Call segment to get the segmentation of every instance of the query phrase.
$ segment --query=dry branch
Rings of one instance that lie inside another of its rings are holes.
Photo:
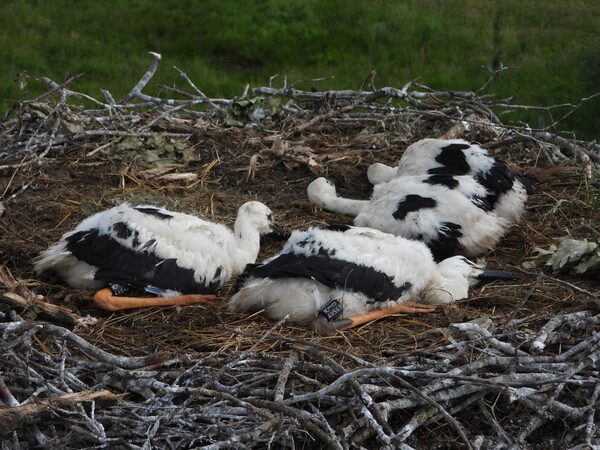
[[[598,446],[600,337],[597,305],[573,302],[573,309],[553,316],[545,306],[533,312],[542,287],[551,281],[551,288],[597,302],[598,293],[563,280],[541,275],[515,303],[514,314],[476,321],[448,316],[442,328],[432,328],[414,338],[426,340],[413,347],[412,333],[401,346],[395,339],[384,352],[359,354],[339,347],[339,342],[287,336],[279,323],[252,333],[252,327],[224,325],[206,334],[200,333],[204,318],[195,309],[196,327],[169,323],[153,334],[163,312],[102,318],[94,330],[69,329],[49,323],[22,320],[13,309],[42,311],[55,321],[79,326],[86,319],[46,301],[3,269],[0,276],[5,288],[0,301],[11,308],[0,316],[0,421],[14,446],[24,448],[58,441],[66,448],[151,448],[422,448],[428,445],[480,448],[525,447],[552,440],[556,447]],[[369,89],[311,92],[289,86],[246,89],[240,99],[210,98],[179,68],[186,88],[167,88],[167,99],[144,93],[160,65],[161,56],[153,52],[151,65],[133,89],[119,102],[106,89],[99,100],[73,90],[69,80],[62,84],[43,79],[50,90],[43,98],[22,102],[2,124],[2,149],[10,161],[0,167],[11,177],[2,197],[6,209],[0,227],[18,199],[18,186],[36,186],[35,177],[19,183],[17,175],[73,151],[93,165],[129,140],[138,144],[130,151],[142,153],[153,139],[164,145],[182,141],[191,161],[155,167],[135,167],[139,159],[129,161],[121,177],[160,188],[159,183],[214,183],[214,174],[228,157],[228,171],[260,180],[262,169],[299,167],[303,182],[313,173],[335,171],[337,165],[360,166],[391,147],[403,147],[425,136],[465,137],[501,153],[523,148],[520,161],[539,157],[551,166],[556,161],[588,166],[599,161],[600,145],[564,138],[555,127],[536,130],[500,121],[503,112],[529,107],[494,101],[480,91],[436,91],[412,82],[398,88],[374,89],[371,75],[364,84]],[[146,349],[128,337],[127,320],[140,321]],[[337,336],[349,342],[370,346],[365,329]],[[541,111],[573,111],[579,104],[532,108]],[[215,135],[227,142],[228,154],[214,144]],[[217,333],[224,343],[219,351],[205,351],[220,347],[210,341]],[[339,138],[327,142],[326,133],[333,130]],[[353,147],[346,145],[348,132],[355,138]],[[98,402],[105,394],[119,402]],[[300,214],[306,214],[306,203],[298,202]],[[161,339],[170,340],[164,347],[155,345]]]
[[[560,354],[530,354],[522,347],[512,356],[506,356],[506,350],[517,347],[524,333],[481,332],[478,325],[457,324],[451,329],[458,343],[429,350],[426,358],[421,352],[407,353],[393,365],[383,359],[380,363],[363,363],[350,359],[352,365],[345,366],[313,345],[296,345],[290,354],[255,353],[252,349],[242,352],[187,353],[168,360],[154,354],[147,357],[122,357],[98,349],[90,343],[55,325],[11,322],[0,325],[0,356],[4,362],[2,371],[6,381],[25,403],[0,390],[0,399],[5,405],[0,411],[0,417],[8,415],[12,418],[4,432],[15,431],[24,442],[31,421],[20,419],[42,411],[59,411],[38,424],[39,432],[51,439],[58,438],[52,424],[75,422],[85,424],[80,434],[68,436],[72,445],[99,445],[105,441],[117,446],[126,436],[131,444],[144,445],[150,428],[156,446],[176,439],[179,445],[261,447],[270,442],[284,448],[292,447],[291,441],[300,439],[327,448],[348,448],[370,436],[375,436],[382,445],[409,448],[414,435],[432,421],[448,421],[467,447],[476,447],[477,442],[526,442],[530,435],[545,424],[560,429],[566,423],[588,430],[579,437],[581,443],[598,444],[592,434],[598,419],[593,412],[597,405],[600,381],[596,373],[600,356],[600,333],[580,337],[575,345],[567,346],[570,335],[558,334],[556,343],[565,350]],[[489,432],[476,439],[469,432],[473,425],[468,406],[483,402],[495,403],[497,410],[494,415],[484,413],[477,420],[487,423]],[[112,394],[129,394],[116,404],[94,404],[94,417],[70,403],[67,399],[90,399]],[[523,421],[523,426],[503,427],[498,416],[502,410],[509,412],[514,423],[515,414],[534,414],[542,408],[546,409],[543,420]],[[45,336],[45,346],[33,345],[36,334]],[[559,319],[561,323],[573,323],[572,315],[566,314]],[[534,341],[540,333],[528,331],[529,340]],[[582,318],[595,317],[591,311],[583,311]],[[262,339],[274,337],[272,327]],[[519,411],[510,405],[516,403],[523,407]],[[543,325],[546,331],[555,325]]]
[[[86,391],[66,394],[59,396],[42,399],[36,402],[24,403],[2,408],[0,406],[0,435],[6,435],[28,424],[32,424],[36,421],[40,420],[42,415],[50,413],[57,408],[67,409],[73,408],[75,404],[83,402],[102,401],[108,403],[117,403],[122,397],[122,395],[117,395],[107,390],[94,392]]]
[[[436,127],[438,136],[460,137],[466,134],[486,134],[492,147],[504,143],[521,141],[540,148],[550,164],[564,160],[576,164],[600,163],[600,145],[565,138],[558,133],[559,120],[542,129],[502,123],[499,118],[500,113],[517,109],[547,111],[563,108],[568,110],[563,119],[579,108],[582,103],[595,98],[596,93],[576,103],[540,107],[497,102],[477,91],[436,91],[417,83],[408,82],[402,88],[386,87],[376,90],[303,91],[284,84],[283,88],[259,87],[252,89],[252,96],[245,95],[240,99],[209,98],[180,68],[175,68],[192,92],[166,86],[166,90],[185,98],[164,98],[146,94],[144,90],[155,74],[162,59],[160,53],[150,52],[152,61],[148,69],[122,101],[117,103],[106,89],[101,100],[65,87],[71,80],[61,84],[47,78],[40,79],[50,90],[42,99],[59,94],[58,105],[41,110],[40,99],[21,102],[18,110],[21,118],[6,122],[5,127],[9,131],[5,149],[10,154],[27,156],[21,162],[0,166],[0,170],[31,165],[70,142],[95,137],[152,136],[150,130],[162,119],[176,119],[193,123],[194,118],[210,118],[217,121],[249,126],[270,125],[274,120],[291,123],[285,132],[265,137],[271,139],[278,137],[290,151],[273,152],[266,149],[256,154],[251,161],[249,174],[251,179],[259,157],[271,156],[293,164],[305,165],[314,172],[320,172],[324,166],[347,156],[343,151],[335,158],[330,155],[317,155],[297,141],[300,136],[318,127],[330,124],[339,127],[363,127],[370,124],[387,129],[402,123],[406,130]],[[67,99],[89,102],[101,109],[70,109]],[[137,112],[146,109],[154,111],[156,115],[150,121],[140,121]],[[273,110],[268,102],[273,97],[289,100]],[[161,134],[188,139],[190,134],[161,130]],[[26,124],[18,130],[17,123]]]
[[[18,283],[11,274],[7,267],[0,265],[0,285],[4,285],[7,289],[7,292],[0,293],[0,302],[24,310],[32,309],[41,311],[48,316],[51,320],[61,323],[77,327],[91,326],[97,323],[97,319],[90,317],[81,317],[68,308],[63,307],[44,301],[42,296],[36,294],[23,285]]]

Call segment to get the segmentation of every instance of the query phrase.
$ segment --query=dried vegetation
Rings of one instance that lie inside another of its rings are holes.
[[[521,283],[495,284],[473,290],[470,298],[422,317],[401,315],[322,339],[303,329],[226,312],[225,301],[213,305],[155,309],[113,314],[96,311],[88,301],[90,293],[68,289],[54,279],[36,280],[32,273],[31,258],[88,214],[124,201],[154,203],[231,224],[239,204],[251,198],[266,202],[276,213],[276,219],[290,229],[347,219],[311,208],[304,189],[317,172],[334,179],[342,194],[367,198],[366,165],[375,161],[394,162],[409,144],[424,137],[461,137],[478,142],[534,181],[538,191],[531,197],[525,217],[486,258],[490,265],[518,269],[537,247],[546,248],[559,236],[596,237],[600,226],[598,168],[600,145],[561,137],[554,131],[559,119],[542,131],[501,123],[505,111],[526,108],[486,94],[488,85],[476,92],[436,92],[412,82],[400,89],[375,89],[370,78],[359,91],[320,92],[268,87],[246,90],[240,99],[209,99],[181,72],[190,89],[184,92],[165,87],[176,99],[166,100],[142,93],[161,60],[155,53],[152,66],[127,97],[117,103],[106,90],[101,101],[70,90],[70,84],[43,80],[51,90],[39,99],[18,103],[0,125],[0,234],[0,444],[2,448],[406,448],[588,448],[599,445],[597,408],[600,391],[600,287],[594,272],[578,277],[530,269]],[[533,108],[560,119],[579,105]],[[279,244],[267,242],[262,256],[273,254]],[[222,289],[221,298],[228,299],[231,288]]]

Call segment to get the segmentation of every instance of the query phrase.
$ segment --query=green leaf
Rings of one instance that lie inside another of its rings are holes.
[[[224,119],[225,123],[229,126],[242,127],[244,126],[244,123],[233,115],[228,113],[227,112]]]
[[[140,138],[129,136],[131,137],[127,137],[117,144],[116,143],[115,149],[120,152],[125,150],[138,149],[142,147],[143,143]]]
[[[160,161],[161,157],[158,150],[148,150],[143,153],[142,158],[145,162],[150,163]]]
[[[582,240],[577,240],[566,237],[560,239],[561,241],[556,252],[552,255],[551,260],[553,271],[557,272],[561,269],[569,264],[575,263],[581,260],[583,256],[589,253],[595,249],[597,244],[588,242],[586,239]]]
[[[146,138],[146,145],[147,147],[156,148],[160,148],[164,146],[165,142],[165,140],[163,136],[159,134],[152,134]]]
[[[170,143],[165,141],[162,146],[163,147],[159,147],[159,149],[163,155],[170,156],[176,156],[176,150],[174,145]]]
[[[182,154],[189,146],[189,145],[186,141],[180,140],[173,142],[172,146],[173,145],[175,149],[178,154]]]
[[[65,127],[70,133],[75,134],[81,133],[85,130],[84,129],[83,125],[80,123],[73,123],[68,121],[64,121],[62,122]]]

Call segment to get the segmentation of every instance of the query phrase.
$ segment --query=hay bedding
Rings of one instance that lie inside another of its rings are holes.
[[[260,88],[241,100],[209,99],[194,90],[169,104],[142,92],[160,61],[155,55],[153,65],[119,107],[108,100],[81,100],[68,83],[61,86],[47,79],[51,92],[39,99],[20,103],[2,123],[0,185],[2,194],[0,299],[0,439],[2,448],[54,447],[59,448],[587,448],[598,444],[598,415],[600,339],[597,277],[556,276],[535,269],[519,283],[489,285],[472,291],[470,298],[426,316],[400,315],[322,339],[303,329],[226,312],[225,303],[109,314],[94,309],[88,301],[90,293],[71,290],[52,279],[33,278],[31,258],[89,214],[125,201],[152,203],[232,224],[239,204],[254,198],[269,204],[279,222],[290,229],[350,220],[310,207],[304,189],[317,173],[331,177],[345,197],[368,198],[367,165],[375,161],[394,162],[408,144],[426,136],[459,136],[482,143],[534,181],[538,190],[529,200],[526,216],[485,259],[495,267],[519,268],[535,247],[547,247],[553,238],[569,233],[580,237],[598,234],[598,178],[585,179],[598,159],[598,146],[564,139],[545,131],[503,126],[491,111],[492,99],[471,93],[432,92],[423,86],[405,86],[404,90],[305,92],[288,89]],[[273,254],[281,243],[267,241],[260,257]],[[229,285],[220,292],[225,301],[231,294]],[[377,97],[394,98],[393,103],[382,103]]]

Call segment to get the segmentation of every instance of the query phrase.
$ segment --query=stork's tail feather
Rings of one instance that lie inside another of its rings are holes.
[[[59,241],[40,253],[34,260],[34,271],[38,275],[51,269],[65,259],[69,254],[66,250],[65,245],[63,241]]]
[[[249,277],[252,276],[253,270],[262,265],[259,263],[250,263],[245,266],[244,271],[238,276],[234,284],[233,289],[233,294],[237,294],[244,286]]]
[[[484,269],[476,278],[482,282],[489,282],[499,280],[517,280],[523,278],[523,274],[516,272],[503,271],[490,269]]]
[[[345,224],[339,223],[334,222],[334,223],[323,225],[318,228],[331,231],[345,232],[352,228],[352,225]]]
[[[230,300],[228,306],[229,311],[252,313],[259,311],[264,308],[261,297],[257,292],[260,288],[260,283],[251,283],[248,285],[245,284],[246,279],[240,283],[238,282],[236,286],[236,292]],[[246,277],[250,276],[248,273]]]

